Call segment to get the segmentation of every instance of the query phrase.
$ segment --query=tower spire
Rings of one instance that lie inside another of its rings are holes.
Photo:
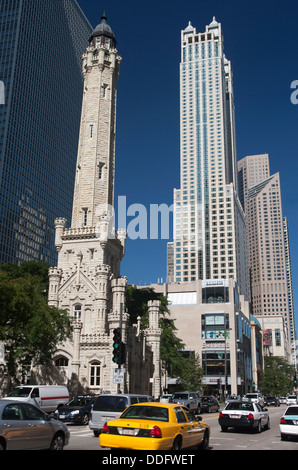
[[[72,222],[72,228],[78,228],[83,226],[96,227],[100,216],[112,212],[114,201],[115,136],[116,96],[116,89],[121,60],[115,48],[114,34],[104,19],[93,31],[90,44],[83,58],[84,88],[85,92],[83,98],[81,123],[74,196]]]

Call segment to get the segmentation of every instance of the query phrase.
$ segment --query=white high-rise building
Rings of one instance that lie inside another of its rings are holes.
[[[172,258],[168,264],[171,268],[168,272],[168,282],[189,282],[199,279],[233,278],[239,285],[241,294],[248,295],[248,277],[246,249],[245,221],[243,211],[237,195],[237,167],[232,72],[231,65],[224,55],[223,40],[221,25],[214,18],[203,33],[198,33],[191,23],[181,33],[180,96],[180,189],[174,189],[174,239],[171,248]]]

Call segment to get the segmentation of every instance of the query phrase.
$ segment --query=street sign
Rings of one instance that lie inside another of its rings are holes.
[[[124,384],[124,381],[125,369],[114,369],[113,374],[113,383],[116,384]]]

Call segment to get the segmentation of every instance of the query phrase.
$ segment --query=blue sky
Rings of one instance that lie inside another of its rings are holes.
[[[117,49],[122,58],[118,90],[116,153],[116,180],[115,197],[126,196],[128,205],[139,202],[149,209],[150,204],[173,204],[173,188],[179,188],[179,86],[180,34],[189,22],[201,33],[214,17],[223,25],[225,54],[232,63],[234,82],[237,148],[238,160],[247,155],[269,153],[271,174],[280,173],[282,192],[283,213],[288,219],[290,234],[292,269],[296,318],[298,314],[298,299],[295,287],[298,282],[298,249],[297,245],[298,221],[298,152],[297,147],[298,125],[298,105],[291,103],[291,83],[298,78],[298,29],[297,25],[298,1],[257,1],[215,0],[211,2],[203,0],[166,1],[128,0],[101,1],[97,0],[77,0],[92,25],[97,26],[104,10],[117,40]],[[128,283],[141,284],[155,282],[159,279],[166,279],[166,240],[128,240],[126,254],[122,262],[122,275],[128,276]]]

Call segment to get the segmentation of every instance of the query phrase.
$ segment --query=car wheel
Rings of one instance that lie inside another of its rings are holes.
[[[221,430],[222,432],[226,432],[228,430],[228,426],[221,426]]]
[[[203,441],[197,446],[199,450],[207,450],[209,446],[209,432],[207,431],[205,431],[203,439]]]
[[[50,448],[50,450],[63,450],[64,444],[64,438],[62,434],[61,433],[57,433],[52,440]]]
[[[95,437],[98,437],[99,435],[100,434],[98,430],[94,430],[93,432]]]
[[[81,424],[84,425],[88,425],[89,421],[89,416],[87,413],[83,415],[81,420]]]
[[[258,421],[258,424],[256,430],[257,433],[261,433],[262,432],[262,428],[261,421]]]
[[[270,428],[270,420],[268,416],[268,420],[267,423],[265,427],[266,430],[269,430]]]
[[[0,452],[2,450],[6,450],[6,448],[5,441],[1,439],[0,440]]]
[[[182,440],[181,436],[177,436],[174,441],[173,443],[172,450],[180,450],[182,446]]]
[[[282,433],[281,435],[281,439],[282,441],[286,441],[287,439],[287,435]]]

